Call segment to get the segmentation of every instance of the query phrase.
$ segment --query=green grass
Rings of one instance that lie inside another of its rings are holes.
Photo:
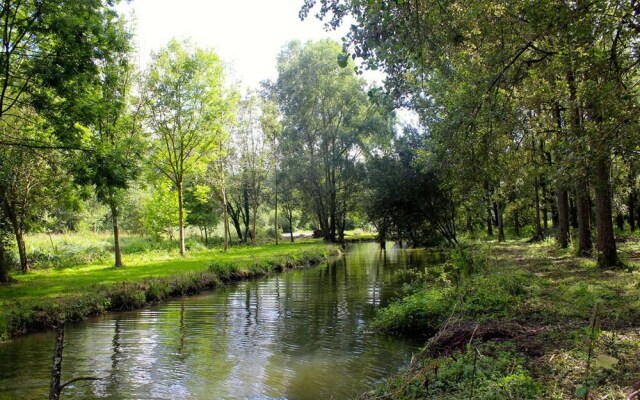
[[[48,328],[59,319],[74,321],[109,310],[129,309],[139,307],[149,302],[161,301],[168,297],[196,292],[215,287],[230,281],[266,275],[280,270],[317,262],[339,252],[337,247],[324,244],[320,241],[311,241],[253,246],[233,246],[226,252],[219,248],[208,248],[192,240],[187,256],[181,258],[176,248],[161,244],[144,246],[145,240],[132,237],[124,240],[124,268],[112,268],[111,254],[107,257],[98,257],[93,262],[76,265],[72,262],[63,262],[61,267],[36,269],[26,274],[12,273],[13,282],[0,288],[0,340],[16,335]],[[83,238],[76,236],[58,237],[52,246],[50,242],[31,238],[32,249],[44,245],[59,253],[61,247],[72,247],[85,254],[102,254],[109,249],[109,242],[104,240],[105,235],[88,235]]]
[[[637,237],[630,237],[617,245],[627,268],[610,271],[598,270],[595,260],[575,257],[573,249],[558,249],[552,240],[529,244],[523,240],[500,243],[493,241],[467,241],[464,252],[453,252],[445,264],[428,268],[400,299],[380,311],[371,326],[377,330],[428,337],[438,332],[405,372],[392,378],[362,397],[399,399],[422,398],[455,399],[472,397],[479,399],[554,399],[575,398],[576,389],[587,385],[593,398],[627,399],[633,385],[640,383],[640,242]],[[595,339],[590,339],[589,326],[597,303],[599,309]],[[617,363],[613,369],[594,360],[600,355],[614,357]],[[593,348],[590,375],[585,374],[590,342]]]
[[[159,252],[125,255],[124,268],[113,268],[111,261],[100,261],[90,264],[61,268],[34,271],[27,274],[13,274],[15,282],[7,287],[0,287],[0,304],[10,300],[80,294],[95,284],[111,284],[126,281],[138,281],[150,277],[166,277],[178,274],[203,271],[214,261],[222,263],[248,266],[252,264],[276,260],[283,257],[299,255],[306,251],[325,252],[328,246],[320,242],[305,242],[301,243],[282,243],[278,245],[248,246],[231,247],[227,252],[217,249],[193,251],[183,258],[176,252]]]

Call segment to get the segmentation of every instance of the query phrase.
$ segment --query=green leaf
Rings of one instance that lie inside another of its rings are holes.
[[[607,369],[614,369],[614,366],[618,363],[618,359],[617,359],[606,354],[600,354],[596,357],[595,361],[596,365],[597,365],[602,368]]]
[[[588,389],[585,385],[581,385],[576,387],[575,396],[579,398],[585,398],[587,394],[588,390]]]
[[[340,53],[342,54],[338,54],[337,58],[338,64],[341,68],[346,68],[348,64],[348,61],[349,55],[345,53]]]

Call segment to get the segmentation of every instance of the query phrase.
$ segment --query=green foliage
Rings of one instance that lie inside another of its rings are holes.
[[[440,174],[437,169],[419,160],[419,155],[424,149],[425,136],[415,129],[405,128],[403,134],[395,138],[392,144],[392,149],[385,154],[371,155],[367,161],[367,187],[364,198],[364,210],[368,217],[375,225],[381,240],[397,237],[401,239],[408,238],[412,246],[434,246],[446,242],[454,246],[457,241],[454,222],[455,208],[451,194],[443,184]]]
[[[363,190],[364,170],[361,158],[356,155],[372,150],[374,143],[383,142],[392,135],[393,115],[383,108],[369,104],[364,81],[355,75],[353,69],[339,67],[336,63],[336,58],[341,52],[339,44],[329,41],[303,43],[291,42],[278,57],[278,79],[270,87],[270,93],[283,117],[280,144],[283,163],[281,169],[291,184],[291,189],[317,200],[302,202],[309,213],[319,217],[317,222],[325,240],[336,241],[342,230],[339,221],[357,207],[357,196]],[[295,194],[293,190],[288,190],[287,197]]]
[[[115,7],[115,3],[92,0],[83,2],[45,0],[36,2],[8,1],[3,4],[2,19],[8,23],[3,38],[7,51],[3,54],[0,69],[0,121],[20,107],[33,108],[47,115],[58,128],[55,133],[67,143],[80,144],[73,140],[73,129],[74,119],[87,113],[85,94],[94,92],[99,87],[100,67],[129,45],[129,37],[122,34],[123,28]]]
[[[178,192],[173,188],[167,180],[158,180],[153,187],[151,197],[146,200],[142,205],[142,220],[144,229],[146,233],[158,239],[165,237],[173,241],[174,235],[174,231],[179,223]]]
[[[209,229],[213,228],[219,223],[220,217],[219,205],[212,201],[211,187],[209,186],[196,184],[188,188],[185,194],[185,209],[188,210],[185,220],[187,224]]]
[[[452,304],[452,293],[450,289],[425,288],[415,293],[409,295],[403,298],[378,311],[375,318],[369,326],[374,330],[381,330],[398,333],[408,333],[413,332],[426,334],[435,332],[440,325],[445,319]]]
[[[508,342],[503,344],[480,346],[478,355],[474,349],[470,348],[454,357],[444,357],[426,360],[422,371],[410,370],[400,377],[389,379],[386,384],[364,395],[364,399],[383,397],[393,399],[457,399],[466,398],[500,400],[504,399],[519,400],[542,398],[543,392],[541,383],[534,378],[531,371],[523,366],[525,359],[513,350],[513,344]]]
[[[150,160],[154,168],[177,186],[181,185],[185,177],[202,170],[207,161],[215,159],[214,144],[224,136],[225,125],[230,121],[234,103],[233,93],[227,93],[224,84],[224,68],[222,62],[214,52],[197,48],[189,43],[181,43],[173,39],[154,56],[144,84],[144,94],[147,98],[146,111],[147,121],[151,130],[149,139],[151,146]],[[181,120],[190,122],[182,124]]]

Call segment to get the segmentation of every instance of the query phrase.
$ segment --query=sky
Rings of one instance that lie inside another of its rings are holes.
[[[129,3],[121,3],[120,10],[122,14],[134,22],[140,67],[144,68],[149,62],[151,52],[158,51],[172,38],[183,39],[191,39],[197,46],[214,49],[228,67],[231,81],[241,81],[243,88],[257,88],[261,80],[276,78],[276,57],[284,45],[292,40],[308,41],[329,38],[340,41],[343,33],[334,31],[328,32],[323,28],[323,23],[311,15],[302,22],[297,15],[304,0],[135,0]]]

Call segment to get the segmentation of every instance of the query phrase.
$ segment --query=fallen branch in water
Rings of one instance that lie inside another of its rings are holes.
[[[56,334],[53,361],[53,365],[51,375],[51,382],[50,387],[49,400],[59,400],[61,392],[65,387],[75,382],[90,380],[100,380],[100,378],[94,377],[82,377],[74,378],[62,384],[60,384],[62,369],[62,365],[64,345],[64,321],[58,321],[55,327]]]

